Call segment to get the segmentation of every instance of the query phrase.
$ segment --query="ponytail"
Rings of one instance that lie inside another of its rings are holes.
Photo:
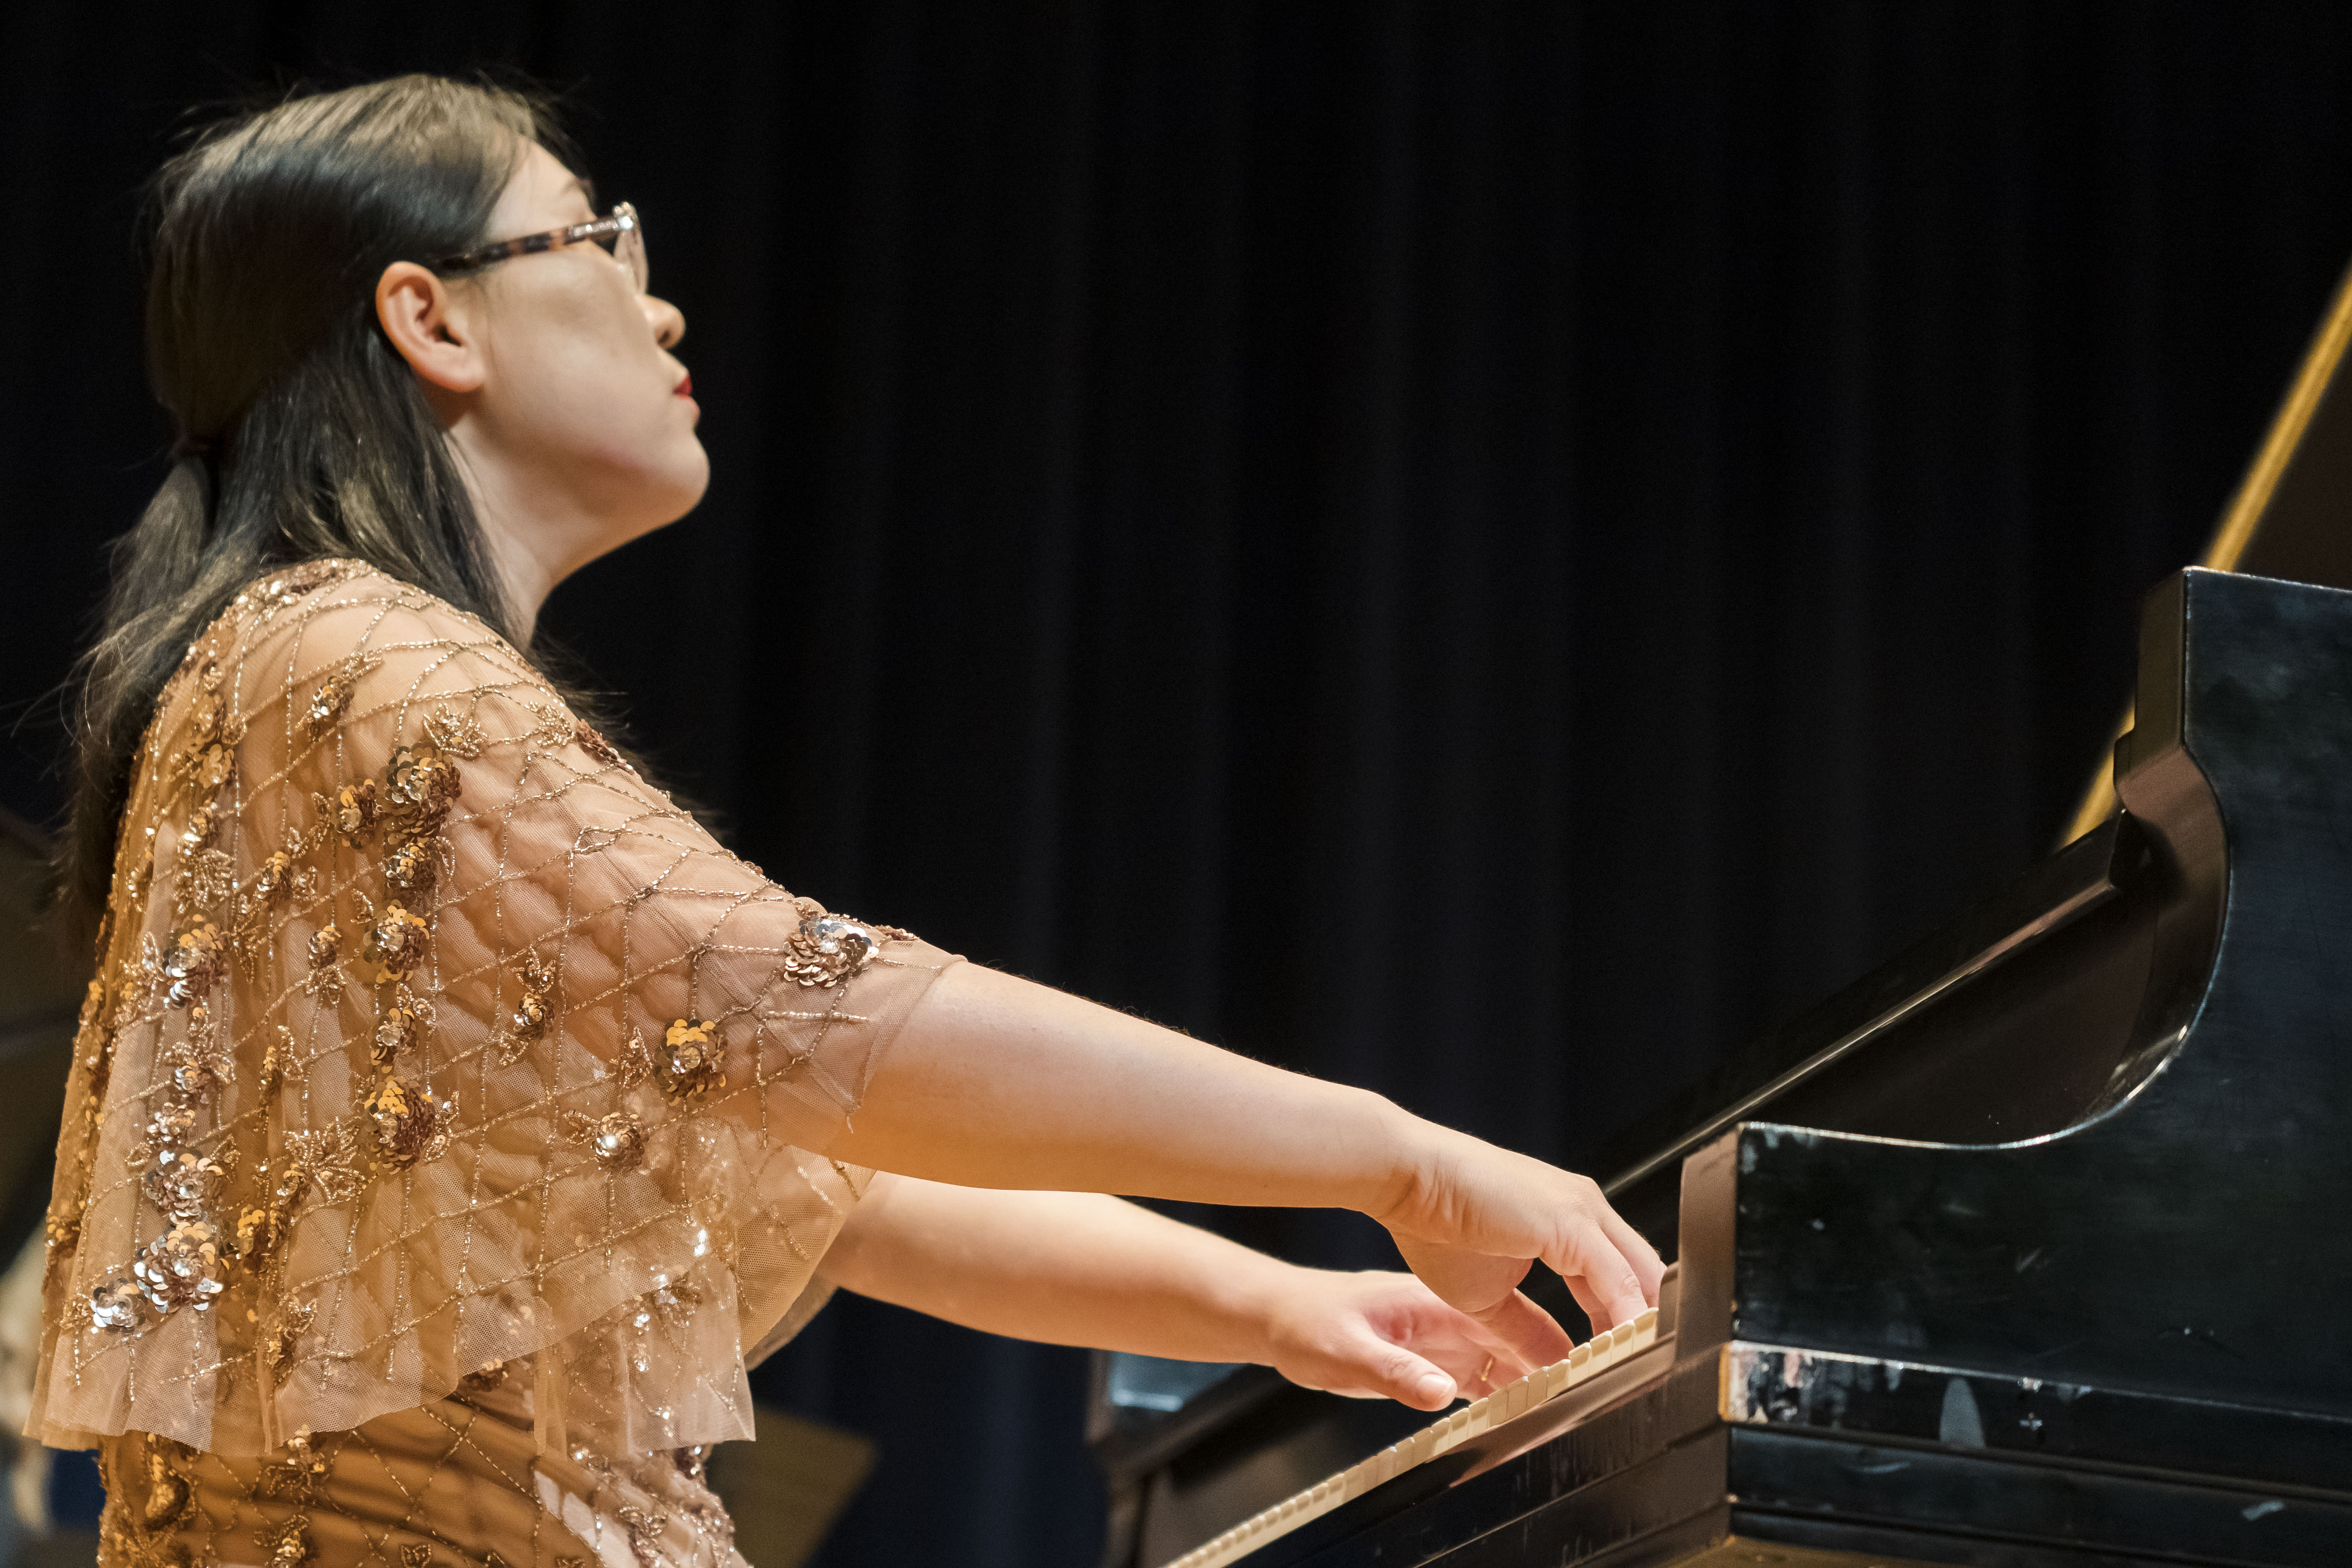
[[[131,531],[114,541],[100,634],[76,667],[70,821],[61,856],[68,927],[86,940],[106,902],[137,750],[162,691],[193,641],[249,582],[276,566],[332,555],[363,560],[512,634],[469,498],[437,418],[373,320],[373,283],[389,263],[458,254],[482,241],[493,207],[529,142],[552,142],[544,106],[516,91],[422,75],[294,100],[211,130],[163,167],[151,187],[147,337],[151,381],[179,432],[170,471]]]

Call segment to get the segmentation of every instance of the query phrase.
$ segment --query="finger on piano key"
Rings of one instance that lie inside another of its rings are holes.
[[[1168,1564],[1164,1568],[1220,1568],[1477,1436],[1524,1415],[1656,1342],[1660,1313],[1653,1308],[1576,1347],[1568,1358],[1538,1370],[1450,1414],[1406,1439],[1267,1509]]]

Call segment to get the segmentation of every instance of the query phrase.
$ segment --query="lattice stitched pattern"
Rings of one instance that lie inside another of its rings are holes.
[[[226,1455],[262,1455],[300,1427],[332,1433],[444,1396],[472,1369],[538,1352],[541,1440],[565,1432],[616,1455],[751,1436],[740,1351],[786,1316],[866,1177],[823,1158],[897,1028],[950,957],[896,930],[829,915],[727,852],[574,718],[522,657],[471,617],[362,565],[316,562],[256,584],[193,648],[150,728],[119,847],[114,898],[77,1051],[52,1208],[47,1334],[33,1429],[60,1445],[136,1428]]]

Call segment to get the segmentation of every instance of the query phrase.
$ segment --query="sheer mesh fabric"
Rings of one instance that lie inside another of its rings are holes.
[[[58,1447],[145,1432],[224,1462],[275,1455],[297,1434],[341,1434],[438,1403],[486,1367],[527,1370],[533,1449],[626,1457],[751,1436],[743,1349],[781,1340],[822,1300],[814,1270],[868,1176],[824,1157],[899,1025],[950,957],[898,931],[831,915],[727,852],[575,718],[521,656],[470,616],[360,563],[314,562],[257,583],[191,649],[142,746],[70,1084],[52,1205],[43,1363],[28,1431]]]

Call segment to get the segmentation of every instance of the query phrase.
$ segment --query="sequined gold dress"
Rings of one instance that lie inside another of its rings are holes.
[[[109,1488],[102,1563],[552,1568],[740,1565],[724,1510],[700,1480],[700,1447],[752,1436],[746,1363],[792,1333],[823,1300],[816,1265],[870,1175],[824,1157],[899,1025],[950,958],[898,930],[828,914],[723,849],[572,714],[524,658],[471,616],[363,564],[314,561],[255,583],[189,650],[139,752],[58,1152],[41,1370],[29,1432],[54,1446],[99,1447]]]

